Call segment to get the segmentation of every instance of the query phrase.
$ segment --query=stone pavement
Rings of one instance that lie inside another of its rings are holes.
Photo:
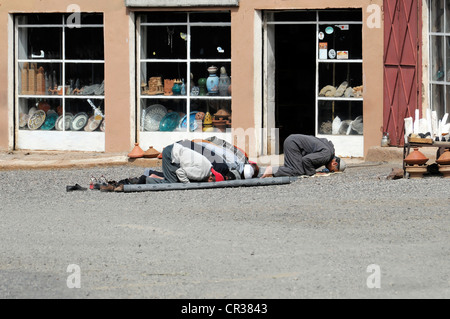
[[[131,165],[143,167],[156,167],[161,166],[161,160],[144,158],[134,159],[129,159],[126,153],[106,153],[84,152],[44,151],[0,151],[0,170],[40,169],[82,168],[104,166],[127,165]],[[366,158],[346,158],[347,165],[358,165],[362,163],[383,162],[401,164],[403,157],[403,148],[391,147],[374,147],[369,150]],[[420,150],[433,162],[435,159],[435,155],[436,149],[432,148],[424,148]],[[271,162],[271,157],[251,158],[262,166]],[[282,163],[284,157],[280,156],[276,162]]]

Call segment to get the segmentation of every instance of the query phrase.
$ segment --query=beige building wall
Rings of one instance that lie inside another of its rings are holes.
[[[94,1],[78,0],[77,2],[82,12],[102,12],[104,16],[105,50],[105,101],[107,117],[105,151],[110,152],[125,152],[131,149],[135,140],[135,84],[134,17],[132,13],[142,11],[134,8],[132,12],[126,8],[123,0],[98,0]],[[261,50],[259,39],[255,35],[260,36],[258,12],[265,10],[321,9],[334,8],[362,8],[364,20],[373,19],[373,12],[367,11],[369,5],[376,5],[382,7],[383,0],[241,0],[239,7],[228,8],[231,12],[232,33],[231,38],[232,43],[233,105],[232,120],[234,128],[250,129],[261,126],[261,93],[258,80],[262,75],[258,73],[259,54]],[[12,74],[13,66],[11,38],[13,34],[11,16],[16,13],[66,12],[68,7],[74,1],[67,0],[27,1],[12,1],[0,1],[0,43],[4,44],[0,48],[0,149],[5,150],[13,148],[13,105],[14,99],[12,95],[13,81]],[[363,23],[364,97],[364,155],[372,145],[379,146],[382,134],[383,113],[383,21],[379,28]],[[257,148],[256,143],[251,140],[240,146],[254,153]]]

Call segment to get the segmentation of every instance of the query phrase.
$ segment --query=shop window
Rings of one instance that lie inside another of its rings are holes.
[[[326,138],[332,141],[341,155],[363,156],[363,121],[364,95],[363,91],[362,10],[358,9],[332,10],[304,10],[265,12],[266,28],[264,41],[269,44],[265,46],[266,83],[265,90],[267,116],[264,125],[268,128],[276,127],[279,131],[280,153],[285,138],[292,134],[308,134]]]
[[[23,140],[29,138],[29,130],[38,135],[49,131],[72,132],[76,131],[91,135],[95,132],[104,133],[104,117],[105,113],[104,96],[104,53],[103,20],[102,14],[80,14],[80,24],[75,27],[67,23],[69,14],[26,14],[16,16],[16,93],[17,125],[19,132],[19,143],[28,144]],[[48,144],[37,147],[45,149],[58,149],[52,146],[52,140],[48,140]]]
[[[450,113],[450,25],[450,0],[434,0],[429,2],[429,11],[430,23],[429,27],[430,45],[430,99],[431,109],[436,112],[439,118],[442,118],[446,113]]]
[[[209,132],[222,133],[231,127],[231,29],[230,14],[222,12],[213,13],[191,12],[151,12],[138,16],[138,89],[138,121],[137,125],[141,141],[147,133],[163,132],[166,136],[169,133]]]
[[[317,133],[325,135],[363,135],[363,89],[362,48],[362,15],[361,10],[325,10],[318,13],[318,35],[319,39],[317,60],[318,64],[318,76],[316,80],[318,84],[317,112]]]

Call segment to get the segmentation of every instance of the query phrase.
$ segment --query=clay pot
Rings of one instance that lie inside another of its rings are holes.
[[[218,128],[221,132],[225,132],[226,130],[227,120],[222,118],[219,118],[219,120],[213,120],[213,123],[214,127]]]
[[[154,150],[153,146],[150,146],[148,150],[144,152],[144,153],[143,157],[146,158],[157,158],[160,153],[161,152],[158,152],[155,148]]]
[[[415,148],[414,151],[409,154],[404,160],[404,162],[408,165],[424,165],[429,159],[422,153],[417,149],[419,148]]]
[[[51,106],[46,102],[42,102],[42,101],[38,103],[38,109],[41,110],[42,110],[47,113],[50,110]]]
[[[450,150],[446,149],[443,154],[440,156],[438,160],[436,160],[437,163],[442,165],[446,165],[450,164]]]
[[[230,117],[231,114],[227,111],[224,109],[219,109],[214,115],[215,117],[220,118],[226,118]]]
[[[195,115],[195,119],[198,120],[203,121],[203,120],[205,117],[205,113],[203,112],[199,112]]]
[[[144,156],[144,151],[140,148],[139,143],[135,143],[135,147],[133,149],[128,155],[129,158],[140,158]]]

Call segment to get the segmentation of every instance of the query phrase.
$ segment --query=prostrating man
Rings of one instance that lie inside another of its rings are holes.
[[[316,174],[316,170],[322,166],[324,166],[331,172],[344,171],[346,167],[346,163],[340,158],[335,155],[335,151],[333,143],[327,139],[311,136],[299,134],[292,134],[284,141],[284,165],[279,167],[268,166],[264,172],[262,178],[268,177],[293,176],[299,176],[304,175],[311,176]]]

